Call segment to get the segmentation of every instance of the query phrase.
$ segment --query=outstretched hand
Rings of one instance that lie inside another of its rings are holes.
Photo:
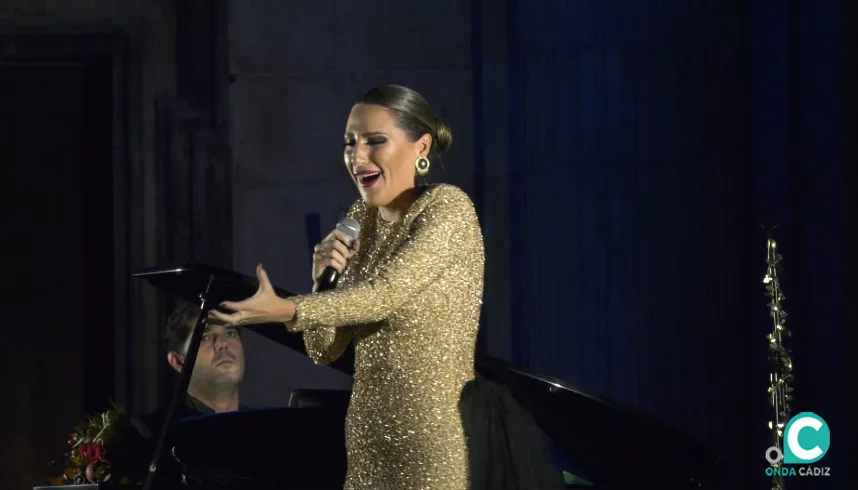
[[[253,296],[238,302],[225,301],[220,304],[219,308],[231,311],[231,313],[226,313],[214,309],[209,312],[207,319],[208,324],[231,326],[241,326],[265,323],[283,323],[293,321],[295,314],[295,305],[293,301],[278,296],[275,291],[262,265],[258,264],[256,274],[259,281],[259,288]]]

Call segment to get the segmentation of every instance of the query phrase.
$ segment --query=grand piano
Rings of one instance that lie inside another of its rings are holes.
[[[516,366],[498,359],[484,356],[476,360],[477,375],[507,388],[518,404],[528,412],[546,437],[546,446],[567,488],[694,490],[717,488],[722,474],[719,459],[699,443],[683,433],[640,412],[605,399],[556,378]],[[344,420],[350,392],[343,390],[299,390],[292,394],[288,407],[181,418],[169,416],[161,435],[176,442],[174,448],[158,448],[159,452],[171,451],[182,466],[185,481],[181,488],[341,489],[345,477]],[[200,264],[141,269],[134,276],[167,293],[209,308],[223,300],[239,300],[256,293],[257,280],[233,271]],[[301,335],[290,334],[280,324],[247,327],[287,348],[306,354]],[[348,374],[353,374],[353,352],[349,351],[330,367]],[[190,374],[187,370],[177,387],[174,403],[184,394]],[[278,293],[287,297],[293,294],[278,288]]]

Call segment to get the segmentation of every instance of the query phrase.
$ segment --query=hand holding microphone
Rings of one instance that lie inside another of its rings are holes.
[[[313,269],[314,291],[319,292],[333,289],[339,276],[345,269],[348,262],[360,248],[359,236],[360,226],[356,220],[347,217],[338,223],[335,229],[320,243],[314,248]]]

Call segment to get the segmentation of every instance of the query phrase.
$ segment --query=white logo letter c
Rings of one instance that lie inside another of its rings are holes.
[[[792,424],[787,435],[787,441],[792,452],[795,456],[803,460],[812,460],[821,456],[823,450],[817,445],[810,449],[805,449],[800,445],[798,437],[802,429],[807,428],[811,428],[818,432],[822,427],[823,423],[813,417],[803,417]]]

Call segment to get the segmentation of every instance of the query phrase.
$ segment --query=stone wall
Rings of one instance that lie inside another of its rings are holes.
[[[158,308],[159,299],[153,291],[129,281],[129,267],[153,264],[159,261],[158,228],[158,195],[156,191],[155,95],[176,89],[174,4],[166,0],[112,1],[87,0],[6,0],[0,4],[0,32],[3,36],[2,56],[16,55],[18,37],[38,35],[69,36],[104,35],[118,41],[114,47],[123,60],[116,87],[125,112],[113,122],[122,126],[114,151],[122,165],[117,171],[115,194],[114,226],[118,237],[115,277],[116,297],[105,299],[105,315],[115,308],[115,398],[137,412],[153,408],[159,401],[160,370],[164,360],[157,348],[163,314]],[[85,383],[81,360],[47,374],[42,372],[51,364],[39,359],[71,349],[62,336],[41,335],[38,342],[15,346],[14,357],[18,363],[7,392],[15,401],[4,404],[2,459],[4,488],[28,488],[45,482],[48,460],[63,455],[67,433],[85,415],[82,394],[71,393],[64,403],[57,404],[52,396],[56,384],[77,379]],[[68,46],[53,46],[59,53]]]

